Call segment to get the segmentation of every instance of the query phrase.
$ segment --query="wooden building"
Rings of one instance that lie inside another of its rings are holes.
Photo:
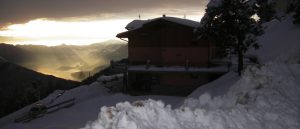
[[[203,39],[195,40],[194,35],[195,29],[199,26],[199,22],[179,18],[162,16],[164,17],[148,20],[134,20],[125,27],[128,31],[117,34],[117,37],[124,40],[128,41],[128,87],[145,88],[150,90],[152,86],[183,87],[190,87],[194,88],[208,82],[215,77],[216,73],[218,75],[225,72],[224,68],[217,67],[213,67],[210,63],[217,55],[215,43],[213,40],[207,39]]]

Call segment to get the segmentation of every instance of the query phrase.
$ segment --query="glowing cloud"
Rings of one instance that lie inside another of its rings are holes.
[[[55,21],[44,19],[37,19],[24,24],[16,24],[8,26],[6,30],[0,31],[0,36],[7,37],[17,38],[28,39],[27,41],[20,41],[15,44],[34,44],[45,45],[49,46],[58,45],[63,43],[65,44],[80,45],[99,42],[115,38],[115,35],[120,32],[125,31],[124,27],[131,21],[126,19],[120,20],[109,20],[93,21],[71,22],[59,21]]]

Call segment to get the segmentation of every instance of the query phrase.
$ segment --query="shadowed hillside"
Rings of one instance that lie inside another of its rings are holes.
[[[0,57],[0,113],[0,117],[8,114],[27,105],[37,101],[41,98],[45,97],[50,93],[51,93],[55,90],[59,89],[64,90],[68,89],[73,88],[79,84],[78,82],[67,80],[61,79],[50,75],[46,75],[27,69],[9,62],[4,58]]]

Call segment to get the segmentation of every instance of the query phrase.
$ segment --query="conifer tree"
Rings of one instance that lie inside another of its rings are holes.
[[[293,17],[294,17],[294,24],[300,24],[300,0],[294,0],[293,5],[294,3],[295,8],[294,6],[294,11],[295,13]]]
[[[274,0],[256,0],[257,4],[256,2],[257,8],[257,14],[260,19],[259,22],[262,23],[268,22],[275,18],[275,12],[276,14],[275,8],[275,4]]]
[[[243,68],[243,63],[244,53],[251,47],[259,48],[259,46],[256,40],[256,36],[261,35],[262,31],[261,27],[253,17],[256,12],[255,7],[256,9],[256,3],[252,1],[246,0],[211,0],[207,7],[205,16],[202,18],[200,27],[198,29],[197,34],[199,35],[198,38],[205,37],[211,37],[216,40],[216,41],[222,50],[229,49],[233,53],[238,55],[238,71],[240,76]],[[230,54],[224,51],[223,50],[224,55]]]

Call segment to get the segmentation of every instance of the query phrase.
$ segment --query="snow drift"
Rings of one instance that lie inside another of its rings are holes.
[[[160,101],[149,100],[143,101],[137,101],[132,103],[126,102],[117,104],[115,107],[102,107],[98,119],[94,122],[88,124],[84,129],[128,128],[133,129],[190,129],[197,129],[201,128],[212,129],[242,128],[247,129],[281,129],[283,128],[296,129],[300,127],[300,109],[300,93],[299,82],[296,81],[300,78],[299,64],[295,64],[291,65],[287,64],[270,63],[260,67],[256,66],[250,67],[246,70],[242,78],[232,86],[227,94],[222,97],[216,97],[212,98],[208,93],[203,94],[197,99],[191,98],[186,100],[182,107],[172,110],[170,105],[166,105]]]

